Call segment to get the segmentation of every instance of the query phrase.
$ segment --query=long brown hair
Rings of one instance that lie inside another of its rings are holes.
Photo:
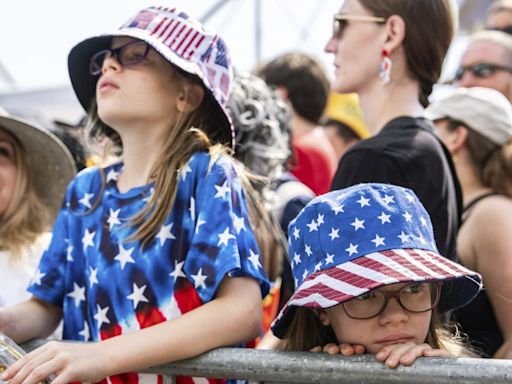
[[[23,248],[28,245],[34,243],[39,236],[50,229],[50,218],[48,209],[40,200],[35,189],[32,179],[33,177],[26,161],[27,155],[18,141],[14,138],[15,147],[14,154],[14,158],[17,168],[16,183],[12,199],[9,203],[6,211],[0,220],[0,249],[5,250],[10,252],[10,258],[12,262],[17,263],[23,262]]]
[[[512,197],[512,140],[501,146],[494,143],[487,138],[468,127],[468,136],[465,144],[468,150],[471,159],[474,165],[477,169],[479,179],[482,183],[496,192]],[[460,125],[467,127],[464,123],[453,119],[447,118],[447,127],[448,131],[455,131]]]
[[[454,15],[454,8],[452,0],[430,0],[426,1],[412,0],[358,0],[362,6],[376,16],[386,18],[396,14],[403,19],[406,25],[405,37],[403,43],[408,69],[412,78],[417,79],[420,85],[420,91],[419,100],[425,108],[428,104],[428,97],[432,91],[433,86],[438,80],[441,74],[443,62],[456,30],[456,21]]]
[[[220,143],[215,144],[212,139],[217,139],[223,136],[218,133],[224,129],[219,112],[220,108],[209,93],[205,88],[205,95],[199,107],[187,114],[180,114],[175,123],[170,129],[159,155],[152,167],[148,182],[154,182],[154,193],[144,208],[130,219],[129,224],[137,229],[126,241],[141,240],[144,247],[153,240],[170,213],[174,203],[177,191],[179,171],[187,162],[193,153],[200,151],[209,151],[212,156],[212,162],[222,153],[230,153],[229,149]],[[99,119],[96,103],[93,103],[89,113],[86,128],[89,143],[103,143],[105,138],[110,139],[110,152],[116,155],[122,155],[122,141],[118,133]],[[190,82],[205,87],[198,77],[183,72],[173,65],[169,64],[175,75],[175,81]],[[101,193],[90,210],[94,210],[102,198]]]

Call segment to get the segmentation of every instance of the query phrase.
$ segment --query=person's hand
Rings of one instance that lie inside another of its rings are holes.
[[[365,353],[365,347],[362,345],[354,345],[343,343],[338,345],[333,343],[329,343],[324,346],[316,346],[309,351],[317,353],[323,352],[331,355],[340,354],[346,356],[359,355]]]
[[[512,341],[510,340],[506,340],[500,347],[496,352],[493,357],[493,358],[498,359],[512,359]]]
[[[101,348],[99,343],[66,343],[64,342],[49,342],[26,355],[8,368],[0,377],[0,380],[7,381],[11,384],[36,384],[52,375],[55,376],[51,384],[64,384],[77,381],[84,382],[98,382],[108,375],[105,369],[105,363],[109,360],[104,354],[104,348]]]
[[[425,343],[421,344],[417,344],[410,342],[405,343],[389,345],[383,347],[376,355],[376,359],[384,363],[390,368],[395,368],[399,365],[409,366],[419,357],[423,356],[428,357],[452,357],[453,355],[448,351],[440,349],[434,349],[429,345]]]

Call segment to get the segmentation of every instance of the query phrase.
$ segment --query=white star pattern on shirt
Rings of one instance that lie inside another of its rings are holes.
[[[97,268],[95,269],[91,267],[89,267],[90,274],[89,279],[90,287],[91,289],[94,285],[99,283],[97,277],[98,270]]]
[[[413,203],[414,201],[414,197],[408,193],[405,193],[405,196],[409,203]]]
[[[120,262],[121,271],[122,270],[123,270],[127,263],[135,263],[134,259],[131,256],[131,255],[135,248],[127,249],[125,249],[120,243],[119,248],[119,253],[113,258],[116,260]]]
[[[408,212],[407,211],[402,215],[406,221],[407,222],[412,222],[412,215]]]
[[[426,245],[427,242],[426,241],[421,233],[420,233],[419,237],[419,241],[424,245]]]
[[[230,188],[227,181],[225,181],[222,186],[214,185],[216,186],[214,186],[217,191],[214,197],[215,198],[219,198],[226,199],[230,192]]]
[[[387,223],[391,223],[390,218],[391,215],[386,214],[383,212],[381,212],[381,215],[377,217],[381,220],[381,224]]]
[[[107,222],[109,226],[109,230],[112,230],[113,226],[116,225],[120,225],[121,223],[118,217],[121,210],[121,209],[114,210],[110,208],[110,211],[109,216],[107,220]]]
[[[92,208],[91,207],[90,199],[95,195],[89,193],[85,193],[85,194],[78,202],[88,208]]]
[[[309,245],[305,245],[305,251],[309,258],[313,253],[311,250],[311,247]]]
[[[89,230],[87,229],[85,229],[84,235],[82,239],[83,249],[85,252],[89,246],[93,247],[95,245],[94,244],[93,240],[96,232],[95,231],[89,232]]]
[[[349,246],[346,250],[349,254],[349,256],[353,255],[353,254],[358,252],[358,245],[353,245],[351,242]]]
[[[332,241],[337,238],[339,238],[339,229],[331,228],[331,231],[329,235],[331,239],[331,241]]]
[[[145,198],[142,200],[146,203],[152,199],[154,192],[154,188],[152,187],[149,191],[149,192]]]
[[[361,208],[363,208],[365,206],[370,206],[370,200],[366,198],[361,195],[359,200],[356,202],[359,203]]]
[[[300,254],[296,253],[294,253],[294,257],[293,259],[296,265],[300,263],[301,263],[301,258]]]
[[[253,264],[254,268],[261,268],[260,258],[258,254],[254,253],[252,249],[250,249],[250,255],[248,259]]]
[[[426,221],[425,217],[421,216],[420,219],[422,226],[427,226],[427,219]]]
[[[78,334],[84,338],[84,341],[88,341],[90,337],[90,334],[89,327],[86,321],[84,321],[84,329],[78,333]]]
[[[296,226],[293,231],[293,236],[295,240],[298,240],[300,235],[300,231]]]
[[[371,240],[375,245],[375,247],[379,247],[377,246],[382,245],[384,246],[385,244],[384,239],[385,241],[385,237],[380,237],[377,233],[375,237],[373,240]]]
[[[191,218],[194,222],[195,218],[195,199],[196,198],[192,197],[190,199],[190,206],[189,210],[190,212]]]
[[[302,276],[302,280],[303,280],[307,277],[308,273],[309,273],[307,269],[305,269],[303,274]]]
[[[106,180],[107,184],[110,181],[117,181],[117,180],[119,176],[119,172],[117,172],[113,169],[112,169],[107,173]]]
[[[133,301],[133,307],[135,311],[137,307],[140,302],[149,302],[149,300],[143,294],[146,288],[146,285],[143,285],[143,286],[139,288],[134,282],[133,285],[133,292],[129,295],[126,298]]]
[[[171,232],[173,226],[173,222],[169,224],[161,227],[161,228],[156,236],[160,241],[160,245],[163,246],[166,241],[169,240],[176,239],[174,235]]]
[[[224,245],[222,246],[227,246],[228,242],[230,239],[234,239],[236,238],[233,234],[229,233],[229,227],[225,227],[227,228],[222,233],[218,235],[219,239],[217,246]]]
[[[324,223],[324,215],[322,214],[318,214],[317,221],[317,225],[319,226]]]
[[[390,205],[388,204],[394,203],[394,196],[386,195],[381,199],[386,203],[384,204]]]
[[[340,206],[336,206],[332,207],[332,209],[337,217],[338,213],[344,213],[344,205],[338,205]]]
[[[400,235],[397,236],[401,239],[402,243],[402,244],[408,242],[410,242],[409,235],[405,234],[402,230]]]
[[[202,274],[202,269],[201,267],[196,275],[192,275],[192,277],[194,281],[194,285],[196,289],[200,287],[201,287],[204,289],[206,289],[205,281],[207,277],[207,276]]]
[[[72,253],[73,249],[74,249],[72,245],[68,245],[68,247],[66,249],[66,260],[69,262],[73,262],[74,260]]]
[[[38,269],[37,269],[33,278],[33,284],[40,285],[41,285],[41,279],[47,274],[45,273],[40,273],[42,272]]]
[[[192,172],[191,168],[190,168],[188,163],[182,168],[184,169],[180,169],[180,176],[184,181],[186,178],[188,173]]]
[[[313,272],[315,272],[320,271],[322,264],[321,262],[320,262],[316,264]]]
[[[173,271],[168,275],[174,278],[174,283],[180,277],[184,278],[187,276],[182,272],[184,261],[179,262],[175,261],[175,267]]]
[[[195,232],[196,234],[198,233],[201,226],[206,223],[206,221],[201,219],[198,219],[196,226]]]
[[[356,232],[359,229],[365,229],[364,224],[365,220],[360,220],[357,218],[355,218],[355,221],[350,225],[354,226]]]
[[[318,225],[314,219],[308,224],[306,224],[309,228],[309,232],[316,231],[318,231]]]
[[[333,263],[334,254],[330,254],[328,253],[326,254],[325,263],[326,265],[332,263]]]
[[[107,316],[107,312],[109,311],[109,307],[101,308],[99,304],[97,304],[97,311],[93,318],[97,321],[98,325],[97,326],[100,330],[103,323],[110,324],[110,321]]]
[[[79,306],[79,305],[81,301],[85,301],[85,285],[84,287],[80,287],[77,283],[73,283],[74,289],[66,295],[74,299],[75,305],[75,306]]]
[[[235,228],[237,234],[238,234],[242,231],[240,230],[246,230],[244,217],[239,217],[235,214],[233,214],[233,224]]]

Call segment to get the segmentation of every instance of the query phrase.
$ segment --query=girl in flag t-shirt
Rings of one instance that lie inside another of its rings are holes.
[[[48,335],[62,318],[64,339],[95,343],[49,343],[25,356],[3,373],[0,379],[34,384],[51,375],[55,384],[78,381],[87,382],[160,383],[168,381],[163,376],[128,373],[150,366],[191,357],[217,347],[239,344],[256,337],[261,323],[261,300],[268,290],[268,283],[260,262],[258,248],[249,224],[244,194],[226,144],[232,145],[234,135],[231,121],[224,107],[229,93],[232,71],[228,51],[222,39],[175,8],[151,7],[139,12],[113,34],[94,37],[81,42],[71,50],[68,61],[71,81],[79,101],[88,111],[88,133],[91,138],[109,142],[121,157],[121,162],[106,167],[85,169],[71,182],[54,228],[53,237],[29,288],[33,298],[19,306],[0,310],[0,331],[19,342]],[[177,378],[178,383],[200,382],[192,378]]]

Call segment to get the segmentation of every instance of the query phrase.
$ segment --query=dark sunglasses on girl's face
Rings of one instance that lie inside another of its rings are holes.
[[[481,78],[486,78],[491,76],[497,71],[504,71],[512,73],[512,67],[505,66],[497,64],[487,63],[478,63],[472,65],[466,66],[462,66],[458,68],[455,74],[455,80],[460,81],[463,77],[466,71],[470,71],[473,76]]]
[[[135,40],[116,48],[110,48],[102,50],[93,55],[90,60],[89,71],[91,75],[95,76],[100,74],[102,69],[103,63],[106,58],[111,57],[115,58],[120,64],[124,66],[137,64],[143,61],[146,57],[150,47],[145,41]]]

